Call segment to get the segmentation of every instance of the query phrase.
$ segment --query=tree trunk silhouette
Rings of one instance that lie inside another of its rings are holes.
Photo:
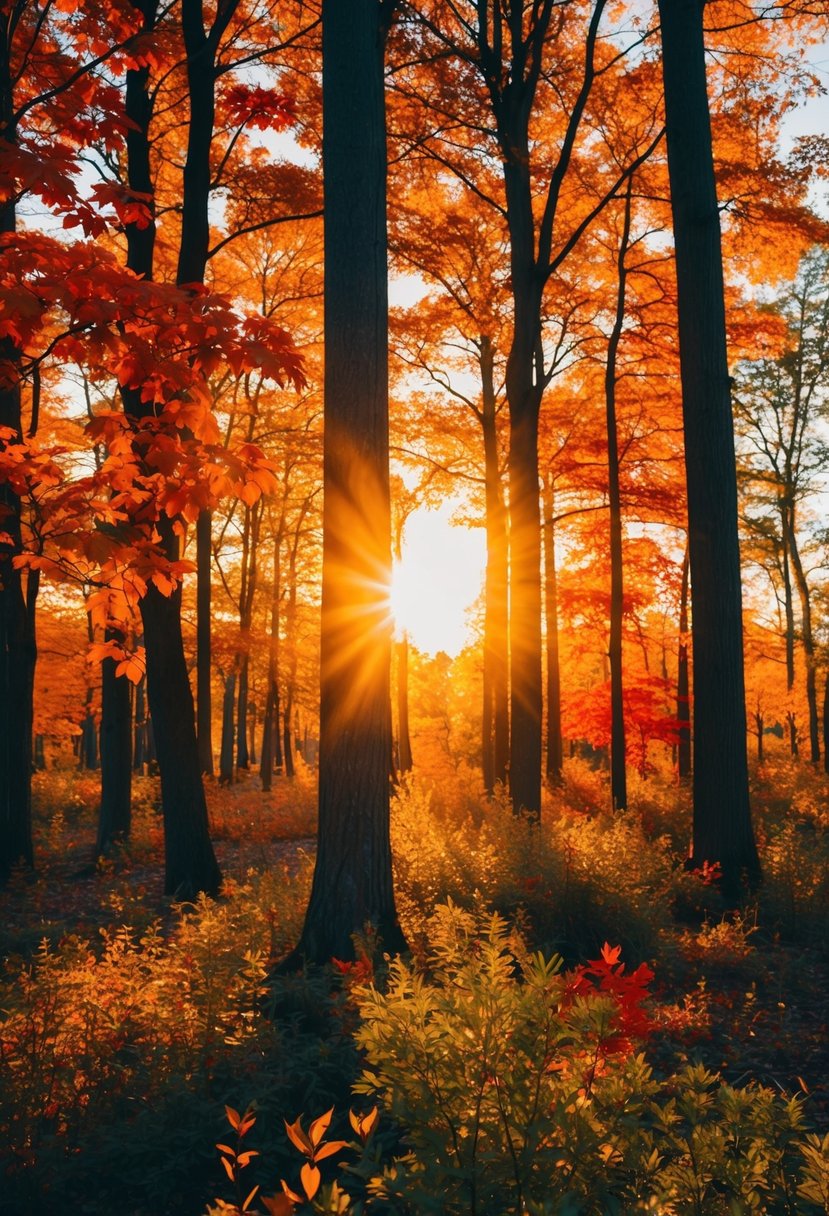
[[[810,760],[815,766],[820,763],[820,735],[817,700],[817,664],[812,621],[811,593],[801,558],[795,530],[795,505],[790,504],[787,513],[788,539],[789,551],[801,608],[801,632],[806,665],[806,688],[809,717]]]
[[[101,800],[96,847],[96,856],[106,854],[115,842],[125,840],[129,837],[131,826],[132,734],[132,711],[129,680],[124,676],[116,676],[116,659],[106,657],[102,663],[101,762]],[[120,630],[107,630],[107,639],[123,644],[124,637]]]
[[[310,901],[296,956],[317,961],[354,957],[353,934],[371,926],[385,949],[394,952],[404,947],[394,903],[389,829],[389,759],[391,752],[390,672],[391,634],[386,604],[391,565],[388,442],[386,159],[383,63],[384,23],[391,8],[374,0],[323,0],[323,149],[325,261],[325,423],[318,849]]]
[[[823,740],[824,771],[829,773],[829,670],[827,670],[824,679],[824,690],[822,714]]]
[[[34,628],[37,582],[14,566],[14,558],[22,552],[21,501],[8,482],[0,483],[0,510],[2,514],[0,550],[0,884],[5,883],[14,864],[33,865],[31,809],[32,728],[32,693],[37,651]],[[11,151],[16,142],[10,38],[11,20],[5,20],[0,31],[0,150]],[[19,383],[10,383],[10,377],[5,375],[0,390],[0,426],[12,431],[11,443],[22,441],[21,395]],[[16,230],[17,213],[13,197],[0,204],[0,235],[12,235]],[[12,369],[20,365],[20,351],[9,337],[0,339],[0,360]]]
[[[211,637],[211,612],[212,590],[211,579],[212,557],[212,511],[204,510],[199,513],[196,525],[197,566],[197,735],[200,767],[203,774],[213,776],[214,768],[212,737]]]
[[[615,317],[608,343],[605,377],[606,426],[608,450],[608,494],[610,541],[610,620],[608,654],[610,667],[611,703],[611,791],[612,805],[615,810],[625,810],[627,805],[625,726],[623,692],[623,639],[622,635],[624,598],[623,542],[621,508],[620,467],[616,402],[616,374],[618,350],[624,325],[627,270],[625,260],[630,237],[631,217],[632,178],[628,178],[626,189],[623,224],[617,261],[617,293]]]
[[[181,585],[166,597],[151,583],[140,603],[146,652],[148,699],[153,729],[153,746],[160,772],[165,838],[165,893],[191,900],[200,892],[217,894],[222,879],[211,844],[196,733],[194,705],[184,653],[181,625]],[[152,115],[152,100],[148,90],[148,70],[144,68],[127,72],[127,116],[131,124],[127,134],[128,182],[131,189],[149,197],[152,212],[153,183],[150,161],[149,125]],[[153,275],[155,220],[141,229],[134,223],[125,224],[128,267],[149,280]],[[179,560],[179,541],[171,520],[161,517],[158,522],[162,550],[169,561]],[[121,388],[126,415],[138,421],[150,415],[153,406],[141,400],[140,390]],[[197,211],[191,211],[187,202],[193,195],[186,168],[182,240],[183,249],[194,225],[201,223]],[[202,117],[196,105],[191,115],[190,140],[202,132]],[[145,0],[145,28],[153,28],[156,10],[155,0]],[[192,20],[193,0],[185,0],[185,42]],[[188,45],[188,67],[196,52]],[[180,260],[178,281],[183,282]]]
[[[494,380],[494,351],[490,338],[482,334],[479,348],[482,394],[481,421],[484,451],[486,558],[484,605],[483,714],[482,733],[483,779],[487,794],[492,795],[497,784],[506,789],[509,760],[508,616],[508,580],[507,523],[502,484],[496,420],[496,396]]]
[[[760,875],[749,805],[736,478],[730,383],[727,360],[721,244],[705,72],[702,5],[700,0],[660,0],[669,174],[676,254],[679,334],[688,499],[694,691],[693,837],[690,863],[720,862],[726,892],[736,896],[746,873],[751,881]]]
[[[234,716],[236,685],[236,675],[234,671],[225,678],[222,712],[222,727],[220,753],[220,762],[219,781],[220,785],[231,785],[234,777]]]
[[[146,681],[143,675],[135,689],[134,720],[133,771],[142,773],[147,759]]]
[[[406,773],[411,771],[413,764],[409,725],[408,671],[409,651],[408,638],[405,634],[395,645],[397,664],[398,751],[397,763],[399,772]]]
[[[687,543],[682,566],[679,618],[678,668],[677,673],[677,718],[679,722],[678,759],[678,778],[685,781],[691,774],[691,736],[689,662],[687,639],[688,635],[689,561],[689,554]]]
[[[555,550],[555,500],[552,476],[548,474],[544,487],[544,548],[547,712],[546,778],[551,786],[561,785],[563,760],[563,745],[561,727],[561,704],[556,555]]]

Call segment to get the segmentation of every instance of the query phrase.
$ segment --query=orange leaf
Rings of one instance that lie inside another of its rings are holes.
[[[314,1147],[302,1128],[300,1115],[292,1125],[284,1120],[286,1132],[290,1140],[298,1150],[309,1157],[313,1157]]]
[[[248,1210],[249,1206],[259,1189],[259,1184],[256,1184],[250,1192],[242,1205],[242,1211],[244,1212]]]
[[[315,1148],[322,1139],[330,1124],[333,1115],[334,1107],[332,1106],[326,1113],[320,1116],[312,1122],[309,1128],[309,1136],[312,1144]]]
[[[225,1109],[227,1118],[230,1125],[234,1130],[238,1129],[240,1121],[240,1115],[235,1109],[226,1104]]]
[[[293,1197],[293,1192],[268,1197],[263,1195],[261,1198],[270,1216],[291,1216],[294,1209],[294,1202],[301,1203],[302,1199],[298,1197]]]
[[[231,1182],[234,1181],[234,1171],[231,1162],[225,1157],[221,1157],[220,1160]]]
[[[621,946],[611,947],[608,942],[605,942],[601,951],[602,959],[609,965],[615,965],[619,961],[621,954]]]
[[[348,1147],[348,1142],[344,1141],[332,1141],[321,1146],[315,1153],[314,1160],[318,1162],[327,1158],[343,1149]]]
[[[303,1164],[300,1174],[301,1180],[308,1200],[312,1199],[318,1190],[321,1180],[321,1174],[318,1168],[310,1163]]]

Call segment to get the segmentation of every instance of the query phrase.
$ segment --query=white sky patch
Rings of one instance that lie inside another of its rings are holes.
[[[422,508],[413,512],[406,523],[403,539],[403,563],[394,569],[392,591],[392,605],[397,629],[406,631],[412,644],[422,651],[433,654],[443,651],[454,658],[470,642],[467,613],[481,592],[485,563],[485,530],[451,523],[459,504],[450,500],[435,509]]]

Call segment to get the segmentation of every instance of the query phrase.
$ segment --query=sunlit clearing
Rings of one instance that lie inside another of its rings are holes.
[[[447,502],[437,510],[421,509],[412,513],[405,525],[402,562],[393,571],[391,603],[398,635],[405,632],[415,647],[433,655],[441,650],[454,657],[470,642],[468,611],[480,594],[485,563],[485,541],[483,529],[454,525],[450,522],[457,505]]]

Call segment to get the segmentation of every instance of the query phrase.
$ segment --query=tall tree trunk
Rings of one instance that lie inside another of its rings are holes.
[[[181,625],[181,585],[166,597],[151,583],[140,604],[146,650],[147,690],[153,729],[153,745],[160,772],[165,835],[165,893],[193,899],[200,891],[216,895],[222,879],[209,836],[208,819],[196,733],[194,705],[184,653]],[[153,113],[146,68],[127,73],[127,115],[132,125],[127,136],[129,186],[153,199],[153,183],[150,162],[149,124]],[[154,221],[141,230],[133,223],[126,225],[128,267],[147,278],[152,278],[155,234]],[[170,520],[162,517],[158,524],[164,555],[173,562],[179,559],[179,539]],[[141,400],[139,390],[121,389],[126,413],[137,421],[148,415],[152,407]],[[185,169],[184,212],[182,219],[182,248],[193,226],[200,223],[199,215],[189,209],[193,192]],[[190,140],[202,133],[202,115],[191,92]],[[156,11],[156,0],[145,0],[145,28],[153,28]],[[192,33],[192,0],[186,2],[185,42]],[[196,51],[188,44],[188,66]],[[185,273],[180,259],[178,277],[180,284]],[[212,133],[212,109],[209,115]]]
[[[219,781],[220,785],[231,785],[234,777],[234,715],[236,684],[236,675],[235,671],[225,678],[222,712],[222,727],[220,751],[220,764]]]
[[[762,765],[764,761],[764,717],[759,708],[755,712],[755,727],[757,751],[757,761],[758,765]]]
[[[612,805],[615,810],[625,810],[627,805],[625,728],[623,692],[623,605],[624,585],[619,448],[616,403],[617,356],[625,318],[625,301],[627,273],[625,260],[630,237],[631,217],[632,178],[629,177],[626,191],[623,224],[617,261],[617,296],[615,317],[608,344],[605,377],[606,422],[608,453],[608,491],[610,542],[610,620],[608,654],[610,666],[611,701],[611,789]]]
[[[827,670],[824,680],[824,690],[822,715],[823,735],[823,743],[824,771],[829,773],[829,670]]]
[[[212,558],[212,511],[204,510],[199,513],[196,525],[197,555],[197,736],[200,767],[203,774],[214,776],[214,765],[212,735],[211,639],[211,611],[212,589],[211,580]]]
[[[398,720],[398,767],[401,774],[412,771],[413,763],[409,724],[408,670],[409,652],[408,637],[404,634],[403,638],[395,644],[397,664],[397,698]]]
[[[133,767],[134,772],[142,773],[147,759],[146,681],[143,676],[135,688],[134,726]]]
[[[106,854],[114,843],[128,839],[131,826],[132,712],[129,682],[125,676],[116,676],[116,659],[107,658],[102,661],[101,764],[101,800],[96,847],[96,855]],[[123,645],[124,637],[121,631],[109,629],[106,637]]]
[[[273,767],[274,703],[273,690],[269,682],[266,698],[266,704],[263,722],[262,741],[260,756],[260,779],[263,792],[270,792],[272,787]]]
[[[783,580],[784,594],[785,636],[787,690],[790,694],[794,686],[795,676],[794,654],[795,640],[795,628],[789,540],[789,530],[787,522],[787,514],[784,503],[781,499],[780,506],[781,528],[781,569]]]
[[[391,636],[386,602],[391,566],[388,442],[386,159],[383,60],[384,20],[391,6],[372,0],[323,0],[323,148],[325,259],[325,424],[318,850],[311,895],[297,955],[317,961],[355,956],[352,935],[370,923],[387,951],[404,948],[394,903],[389,828],[389,760],[391,753],[390,670]]]
[[[698,0],[660,0],[669,171],[677,269],[679,336],[688,499],[694,689],[693,839],[690,863],[720,862],[726,892],[737,895],[745,873],[752,881],[760,875],[749,804],[735,455],[726,341],[721,244],[705,72],[702,3]]]
[[[689,662],[687,638],[688,634],[689,562],[689,552],[686,544],[682,567],[679,618],[678,668],[677,673],[677,718],[679,722],[678,759],[678,777],[682,782],[691,776],[691,736]]]
[[[806,687],[809,719],[810,760],[815,766],[820,763],[820,735],[817,701],[817,666],[812,621],[811,594],[800,554],[795,531],[795,508],[791,503],[788,510],[788,536],[790,556],[801,608],[801,629],[806,668]]]
[[[23,573],[14,566],[14,558],[22,552],[21,501],[8,482],[0,483],[0,531],[4,535],[0,547],[0,885],[7,880],[12,867],[19,863],[33,865],[31,814],[32,704],[31,691],[36,660],[35,622],[36,584],[30,581],[25,591]],[[22,440],[21,398],[19,383],[15,383],[21,353],[9,337],[0,339],[0,358],[8,370],[0,390],[0,425],[12,432],[11,444]],[[16,142],[10,38],[11,23],[8,16],[0,25],[0,149],[10,150]],[[13,198],[0,204],[0,235],[11,236],[16,232],[16,210]]]
[[[543,376],[540,324],[540,292],[534,266],[532,205],[529,177],[529,152],[526,139],[514,151],[514,158],[504,166],[510,221],[514,324],[513,340],[507,363],[506,388],[510,414],[509,485],[510,550],[510,758],[509,785],[514,811],[523,810],[536,819],[540,816],[542,742],[541,585],[541,542],[538,463],[538,422]]]
[[[549,473],[544,486],[544,544],[546,659],[547,719],[546,777],[551,786],[561,785],[563,760],[563,746],[561,726],[561,705],[556,553],[555,548],[555,503],[553,478]]]
[[[496,396],[494,380],[494,348],[488,336],[481,335],[479,351],[482,392],[481,421],[484,451],[486,547],[482,746],[484,788],[490,796],[498,784],[506,789],[509,761],[508,602],[508,551],[506,511],[503,494],[496,417]]]
[[[249,681],[249,654],[245,649],[239,656],[239,669],[236,732],[236,744],[237,770],[248,770],[250,766],[250,758],[248,744]]]

